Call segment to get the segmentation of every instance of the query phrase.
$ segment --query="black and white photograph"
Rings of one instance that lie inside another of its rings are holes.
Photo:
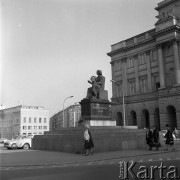
[[[0,0],[0,180],[117,180],[154,179],[159,180],[180,179],[180,0]]]

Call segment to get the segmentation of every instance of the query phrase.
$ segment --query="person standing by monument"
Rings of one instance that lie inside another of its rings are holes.
[[[104,91],[105,78],[102,74],[102,71],[101,70],[97,70],[97,77],[93,76],[91,77],[91,81],[88,80],[88,83],[92,84],[92,87],[88,88],[87,94],[86,98],[91,98],[95,97],[95,98],[99,99],[99,95],[100,89],[103,89]]]
[[[173,150],[175,150],[174,141],[173,137],[173,133],[169,125],[167,123],[166,128],[167,126],[167,131],[164,137],[166,138],[165,145],[166,143],[167,148],[164,150],[168,150],[168,147],[173,147]]]
[[[86,151],[84,155],[87,156],[90,154],[93,155],[94,151],[93,149],[94,147],[93,139],[91,133],[89,129],[90,128],[89,124],[85,124],[86,130],[85,128],[84,135],[85,145],[85,149]]]
[[[153,138],[153,134],[149,127],[147,127],[146,130],[146,142],[149,147],[149,150],[152,150],[153,145],[154,147]]]
[[[159,143],[159,132],[156,126],[155,125],[153,129],[153,134],[154,146],[155,146],[157,151],[160,149],[158,148],[162,145]]]
[[[173,132],[173,136],[174,134],[176,141],[178,138],[178,136],[179,132],[175,126],[175,128]]]

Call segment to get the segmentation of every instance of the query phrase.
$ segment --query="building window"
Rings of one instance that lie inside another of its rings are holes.
[[[29,117],[29,123],[31,123],[31,117]]]
[[[114,71],[120,71],[121,69],[121,62],[119,61],[117,61],[115,62]]]
[[[44,119],[44,123],[47,123],[47,119],[45,117]]]
[[[42,126],[39,126],[39,129],[42,129]]]
[[[154,75],[152,78],[153,87],[152,85],[153,91],[157,91],[160,86],[159,77],[158,75]]]
[[[27,128],[27,126],[23,126],[23,130],[26,130]]]
[[[26,118],[25,116],[23,122],[26,123]]]
[[[28,130],[31,130],[32,128],[32,126],[28,126]]]
[[[35,131],[37,128],[37,126],[34,126]]]
[[[44,129],[47,129],[47,126],[44,126]]]
[[[121,97],[122,95],[122,82],[118,82],[120,83],[117,83],[116,88],[116,97]]]
[[[165,48],[165,57],[172,56],[173,54],[173,50],[172,45],[168,44]]]
[[[142,65],[146,63],[145,55],[144,54],[140,54],[139,58],[140,56],[139,61],[139,65]]]
[[[157,50],[153,50],[152,53],[152,61],[156,61],[157,59]]]
[[[134,67],[134,59],[133,58],[129,58],[127,62],[128,62],[128,68],[130,68]]]
[[[147,79],[148,78],[144,77],[140,79],[140,87],[141,93],[147,93]]]
[[[34,123],[36,123],[36,118],[34,118]]]
[[[117,71],[120,71],[121,69],[121,62],[119,60],[117,63]]]
[[[135,80],[130,80],[128,83],[128,87],[129,95],[135,95]]]
[[[41,123],[42,122],[40,117],[39,119],[39,123]]]

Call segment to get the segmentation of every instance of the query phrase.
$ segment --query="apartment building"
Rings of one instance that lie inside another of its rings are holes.
[[[81,107],[79,103],[76,103],[64,109],[64,113],[63,114],[63,110],[57,113],[50,118],[50,130],[55,130],[57,128],[70,127],[74,127],[78,126],[78,122],[81,116]],[[64,119],[63,117],[64,115]]]
[[[108,54],[111,58],[112,77],[113,81],[112,86],[113,93],[112,100],[112,118],[116,120],[116,124],[121,126],[125,125],[129,126],[133,125],[142,128],[149,126],[151,127],[156,126],[160,129],[164,129],[166,124],[168,124],[173,128],[175,127],[180,128],[180,0],[164,0],[158,4],[158,6],[154,9],[158,11],[157,21],[154,28],[130,38],[112,45],[111,50]]]
[[[18,106],[5,109],[0,110],[0,137],[2,138],[6,138],[10,139],[18,135],[29,135],[44,134],[44,131],[49,131],[49,110],[44,109],[43,107],[35,106],[27,106],[22,105]]]

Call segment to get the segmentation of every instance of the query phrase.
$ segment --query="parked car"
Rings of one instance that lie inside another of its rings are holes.
[[[1,138],[0,141],[0,143],[4,143],[9,140],[5,138]]]
[[[19,148],[28,149],[32,147],[32,140],[33,136],[29,137],[31,136],[17,136],[15,139],[9,140],[4,143],[4,147],[6,147],[8,149],[15,149]]]

